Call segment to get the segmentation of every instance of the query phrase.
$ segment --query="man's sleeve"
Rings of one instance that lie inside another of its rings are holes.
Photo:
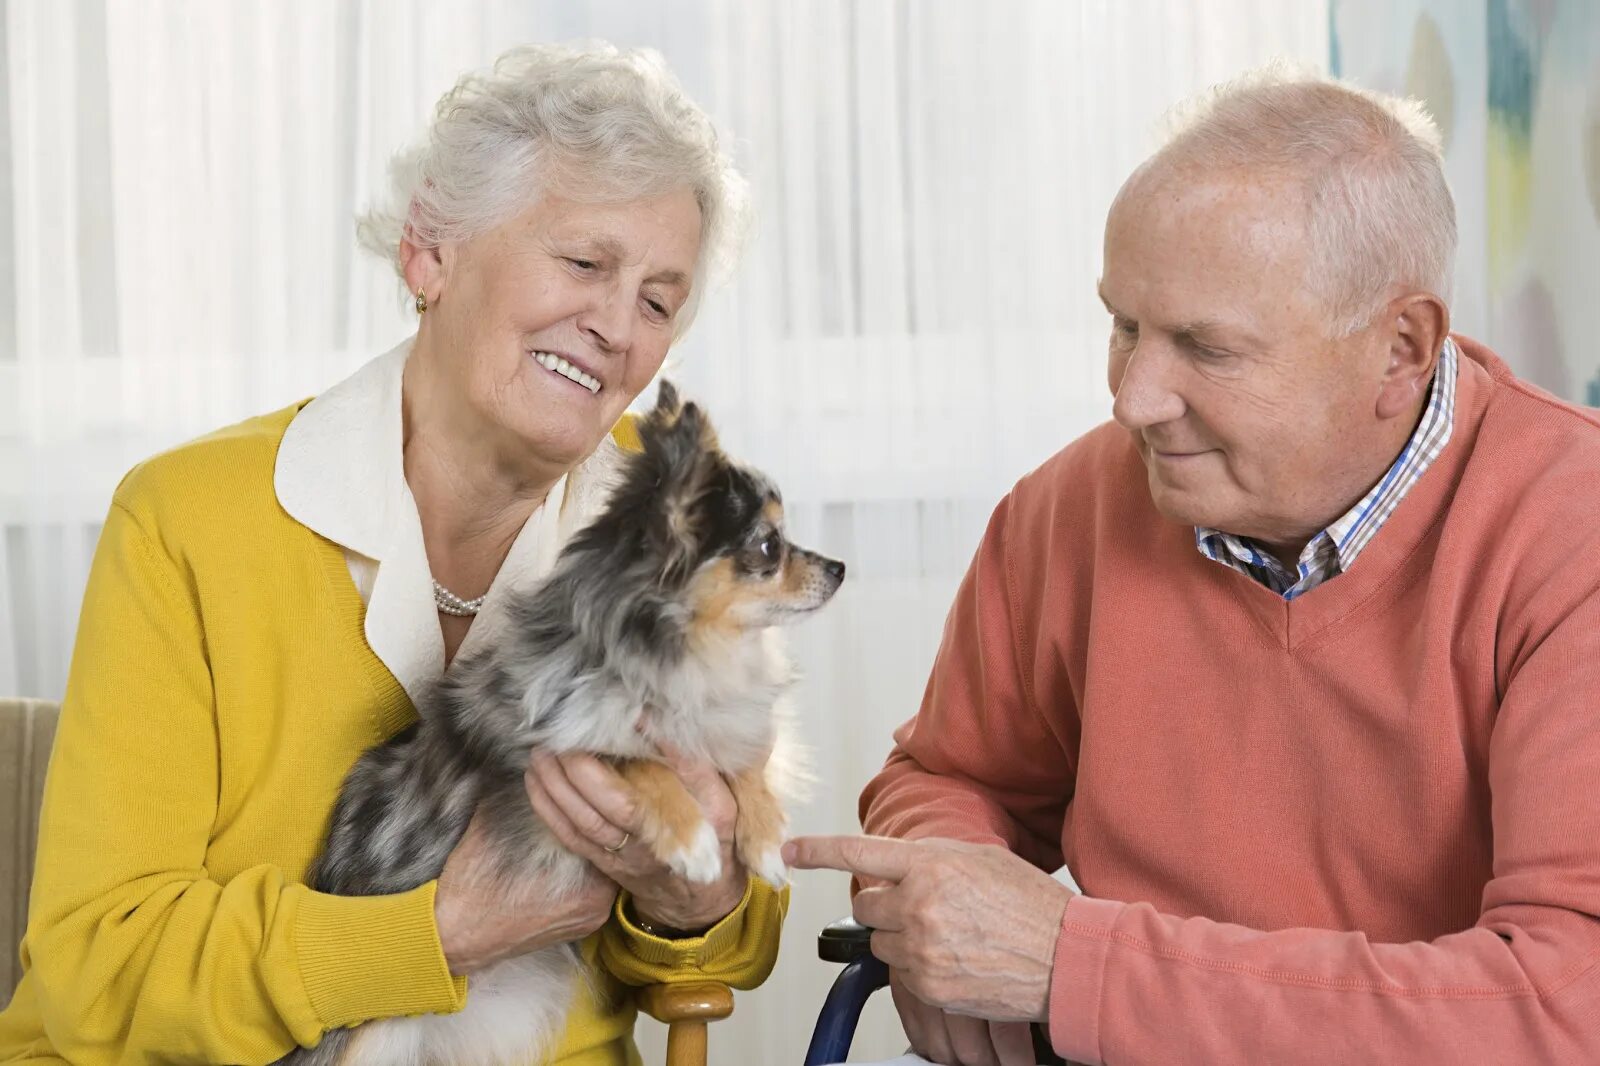
[[[1036,636],[1016,612],[1017,569],[1011,546],[1013,502],[1009,496],[996,508],[950,612],[919,713],[896,731],[894,747],[883,770],[866,786],[859,805],[863,828],[869,833],[910,839],[938,837],[1001,845],[1052,871],[1061,864],[1060,833],[1066,805],[1072,793],[1075,768],[1066,742],[1042,713],[1030,685],[1028,657]],[[1069,693],[1043,694],[1054,723],[1076,716]]]

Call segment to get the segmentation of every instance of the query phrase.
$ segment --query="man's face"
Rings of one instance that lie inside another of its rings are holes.
[[[1158,510],[1175,521],[1221,529],[1295,550],[1360,498],[1404,443],[1375,411],[1386,361],[1381,345],[1370,331],[1332,340],[1324,302],[1305,286],[1307,256],[1304,196],[1289,182],[1236,175],[1138,174],[1132,179],[1111,209],[1106,232],[1101,297],[1113,316],[1108,373],[1116,420],[1132,434],[1147,467],[1149,487]]]

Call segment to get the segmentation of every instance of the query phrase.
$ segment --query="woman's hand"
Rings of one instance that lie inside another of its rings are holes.
[[[450,971],[458,976],[473,973],[503,959],[585,937],[602,926],[612,912],[618,885],[594,871],[576,893],[558,898],[542,892],[538,884],[529,884],[510,891],[486,875],[489,865],[479,814],[474,816],[465,833],[448,858],[438,880],[434,906],[440,940]]]
[[[557,756],[536,753],[524,778],[533,808],[566,847],[630,893],[634,910],[642,921],[683,931],[702,932],[730,913],[743,897],[747,884],[747,872],[735,859],[733,841],[737,807],[731,791],[719,772],[708,763],[693,763],[668,753],[665,760],[697,802],[721,847],[722,877],[712,885],[696,884],[677,875],[637,838],[641,822],[633,791],[612,768],[592,756],[575,753]]]

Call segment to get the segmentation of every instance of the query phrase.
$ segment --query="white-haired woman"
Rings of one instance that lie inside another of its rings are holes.
[[[713,887],[687,885],[632,841],[627,798],[609,769],[581,756],[529,768],[533,806],[595,869],[586,892],[554,905],[533,886],[509,900],[474,877],[478,837],[469,829],[438,880],[397,896],[340,899],[303,886],[344,775],[361,752],[409,725],[420,697],[457,653],[493,638],[499,602],[548,568],[565,537],[590,514],[627,430],[623,415],[689,321],[711,264],[727,255],[742,209],[741,182],[718,148],[711,126],[652,54],[600,48],[518,48],[444,97],[424,143],[397,160],[394,205],[363,220],[362,238],[396,264],[420,316],[417,334],[316,399],[232,427],[143,463],[117,489],[92,568],[44,805],[22,985],[0,1020],[0,1060],[264,1062],[366,1019],[460,1009],[475,969],[549,944],[579,940],[595,980],[579,992],[556,1062],[633,1063],[632,1010],[621,986],[698,973],[748,988],[770,972],[785,901],[724,856],[727,876]],[[734,800],[710,768],[677,766],[727,840]]]

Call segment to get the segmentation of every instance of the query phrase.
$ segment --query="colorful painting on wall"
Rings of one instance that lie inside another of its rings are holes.
[[[1457,329],[1488,341],[1522,376],[1558,395],[1600,406],[1600,284],[1600,5],[1586,0],[1334,0],[1330,4],[1330,67],[1336,74],[1379,90],[1417,96],[1427,104],[1444,134],[1447,173],[1456,195],[1461,242],[1453,313]]]

